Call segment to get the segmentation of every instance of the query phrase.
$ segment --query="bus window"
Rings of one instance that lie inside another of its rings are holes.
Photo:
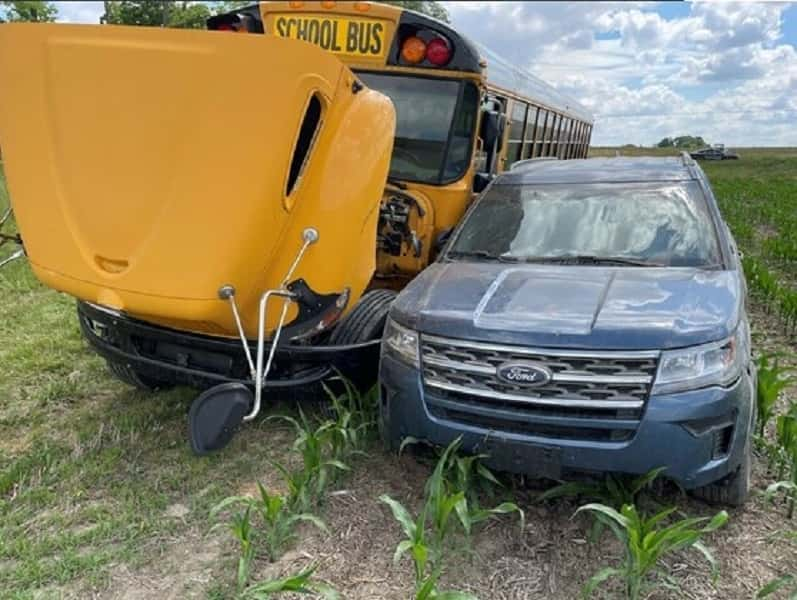
[[[532,157],[532,152],[535,136],[535,130],[537,126],[537,122],[539,110],[536,106],[529,106],[527,117],[527,124],[525,132],[522,155],[522,159],[527,159]]]
[[[479,89],[472,83],[466,82],[463,89],[461,103],[454,120],[445,167],[442,177],[442,181],[452,181],[457,179],[468,169],[471,158],[471,148],[479,102]]]
[[[570,127],[571,121],[569,118],[564,118],[561,126],[559,138],[559,146],[557,156],[561,159],[566,159],[569,146]]]
[[[523,134],[526,111],[526,104],[513,99],[512,104],[511,117],[509,131],[509,138],[505,168],[509,168],[512,164],[520,159],[521,148],[523,141]]]
[[[543,146],[545,138],[545,131],[548,124],[547,122],[549,118],[549,112],[544,109],[540,109],[537,119],[537,126],[535,134],[535,142],[533,152],[533,157],[539,157],[543,155]]]
[[[552,113],[548,129],[546,132],[546,141],[547,139],[546,149],[544,155],[547,156],[555,156],[556,154],[558,129],[560,122],[559,114]]]

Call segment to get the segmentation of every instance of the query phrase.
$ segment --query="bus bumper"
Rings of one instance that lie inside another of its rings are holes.
[[[253,384],[241,342],[236,338],[217,337],[181,331],[154,325],[128,316],[108,308],[79,301],[77,305],[78,318],[82,333],[93,349],[106,360],[128,365],[139,374],[157,381],[203,389],[222,383],[241,383],[249,386]],[[342,373],[372,373],[375,380],[378,366],[379,339],[363,343],[340,346],[281,343],[275,354],[274,367],[264,387],[268,389],[288,388],[315,384],[332,375],[336,370]],[[256,342],[250,341],[250,350],[254,356],[256,352]]]

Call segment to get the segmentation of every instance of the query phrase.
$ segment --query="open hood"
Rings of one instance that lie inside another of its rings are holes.
[[[278,286],[302,242],[303,227],[316,227],[321,236],[296,273],[320,294],[352,290],[352,305],[371,277],[374,261],[377,209],[386,177],[394,130],[394,110],[388,98],[357,85],[353,74],[336,57],[308,43],[269,36],[137,27],[12,24],[0,25],[0,135],[12,204],[32,267],[42,282],[75,296],[178,327],[214,333],[235,333],[227,305],[216,296],[221,285],[235,285],[247,331],[254,332],[256,298],[265,289]]]

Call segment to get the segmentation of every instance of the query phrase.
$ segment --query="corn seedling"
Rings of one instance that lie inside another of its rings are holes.
[[[377,420],[376,414],[378,406],[378,390],[376,386],[364,394],[343,376],[338,376],[332,381],[339,381],[345,390],[337,396],[325,382],[324,388],[332,403],[331,412],[333,425],[331,426],[330,439],[333,459],[345,462],[354,456],[363,454],[367,443],[371,439]]]
[[[432,557],[430,547],[427,542],[427,510],[429,506],[428,501],[417,518],[413,518],[409,512],[401,503],[386,495],[382,495],[379,500],[388,505],[395,519],[399,522],[406,537],[397,546],[394,555],[394,562],[398,562],[408,552],[413,561],[415,580],[415,600],[476,600],[472,595],[462,592],[437,590],[437,584],[442,568],[442,556]]]
[[[756,361],[758,376],[758,382],[756,398],[758,433],[763,437],[766,426],[774,416],[777,402],[780,394],[790,383],[790,379],[786,376],[787,371],[779,366],[778,356],[773,354],[762,354]]]
[[[276,416],[268,418],[285,420],[293,425],[298,435],[292,447],[302,456],[303,466],[302,471],[296,474],[299,480],[294,483],[303,490],[303,494],[296,499],[301,503],[293,508],[304,511],[322,499],[332,473],[336,470],[344,471],[349,469],[348,465],[337,459],[328,457],[331,452],[331,439],[334,422],[328,421],[316,426],[310,423],[301,409],[299,409],[300,421],[288,416]]]
[[[518,513],[522,530],[525,514],[514,502],[505,502],[493,508],[482,508],[479,503],[476,483],[500,485],[492,473],[478,461],[486,455],[462,456],[456,454],[462,439],[458,437],[446,447],[438,461],[432,474],[427,482],[427,493],[430,504],[435,536],[435,552],[442,552],[442,547],[448,532],[451,507],[455,510],[458,518],[466,534],[470,536],[475,525],[495,515]]]
[[[718,512],[713,518],[689,518],[678,520],[667,526],[661,526],[675,511],[675,507],[666,509],[648,518],[640,515],[634,505],[624,505],[619,512],[612,507],[596,503],[581,506],[576,512],[589,511],[608,526],[625,548],[625,558],[619,568],[606,567],[591,577],[583,589],[583,596],[588,598],[600,584],[613,577],[620,577],[624,583],[625,597],[629,600],[639,600],[647,591],[660,585],[670,584],[669,576],[661,571],[658,565],[663,557],[678,550],[693,548],[699,551],[710,564],[714,580],[718,574],[718,566],[711,552],[702,544],[701,539],[704,535],[717,529],[726,523],[728,516],[725,511]]]
[[[255,600],[270,599],[273,595],[287,592],[319,596],[325,600],[338,600],[342,597],[333,587],[325,583],[313,579],[312,576],[316,568],[315,564],[297,574],[253,584],[243,593],[242,598],[246,600]]]
[[[539,495],[536,500],[542,502],[563,497],[576,497],[596,503],[606,505],[618,510],[625,505],[637,505],[639,497],[667,467],[660,467],[651,470],[643,475],[634,478],[612,474],[607,474],[602,481],[588,482],[567,482],[553,487]],[[598,540],[603,531],[605,524],[603,520],[595,518],[589,533],[589,540],[593,543]]]
[[[797,496],[797,482],[793,481],[785,480],[770,484],[766,489],[764,493],[765,499],[770,502],[772,502],[778,493],[783,492],[787,499],[789,508],[788,509],[788,518],[792,518],[794,509],[795,499]]]
[[[756,598],[765,598],[778,591],[781,590],[787,591],[788,597],[792,600],[797,599],[797,574],[789,574],[772,580],[757,592]]]
[[[777,441],[781,451],[781,459],[778,470],[778,479],[782,479],[788,471],[793,483],[797,484],[797,404],[792,404],[788,413],[777,417],[776,424]],[[791,520],[794,512],[795,495],[792,490],[789,497],[789,503],[788,516]]]
[[[237,538],[241,540],[242,548],[241,556],[247,558],[246,564],[250,563],[253,556],[252,529],[249,516],[253,512],[258,514],[261,521],[262,531],[258,537],[263,539],[270,560],[274,561],[278,559],[286,545],[295,538],[295,529],[300,522],[307,522],[327,533],[327,528],[319,518],[309,513],[295,513],[292,508],[289,499],[284,496],[270,493],[258,482],[259,497],[255,498],[247,496],[232,496],[221,501],[211,512],[211,516],[215,517],[219,512],[232,505],[243,505],[245,509],[246,536],[247,544],[243,545],[243,537],[238,534],[238,514],[233,519],[233,530]],[[241,579],[241,569],[239,565],[239,586]]]
[[[255,552],[254,540],[253,539],[254,531],[251,524],[251,514],[252,506],[248,503],[242,512],[235,513],[228,524],[229,529],[239,546],[239,556],[237,570],[236,587],[239,593],[243,590],[249,579],[251,563],[254,558]],[[211,511],[212,518],[219,511],[233,503],[234,498],[228,498],[223,501]]]

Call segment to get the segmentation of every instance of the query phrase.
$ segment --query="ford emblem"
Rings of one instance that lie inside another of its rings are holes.
[[[499,379],[505,382],[528,387],[543,385],[551,380],[552,376],[551,372],[545,367],[541,365],[529,362],[510,362],[499,365],[496,372]]]

